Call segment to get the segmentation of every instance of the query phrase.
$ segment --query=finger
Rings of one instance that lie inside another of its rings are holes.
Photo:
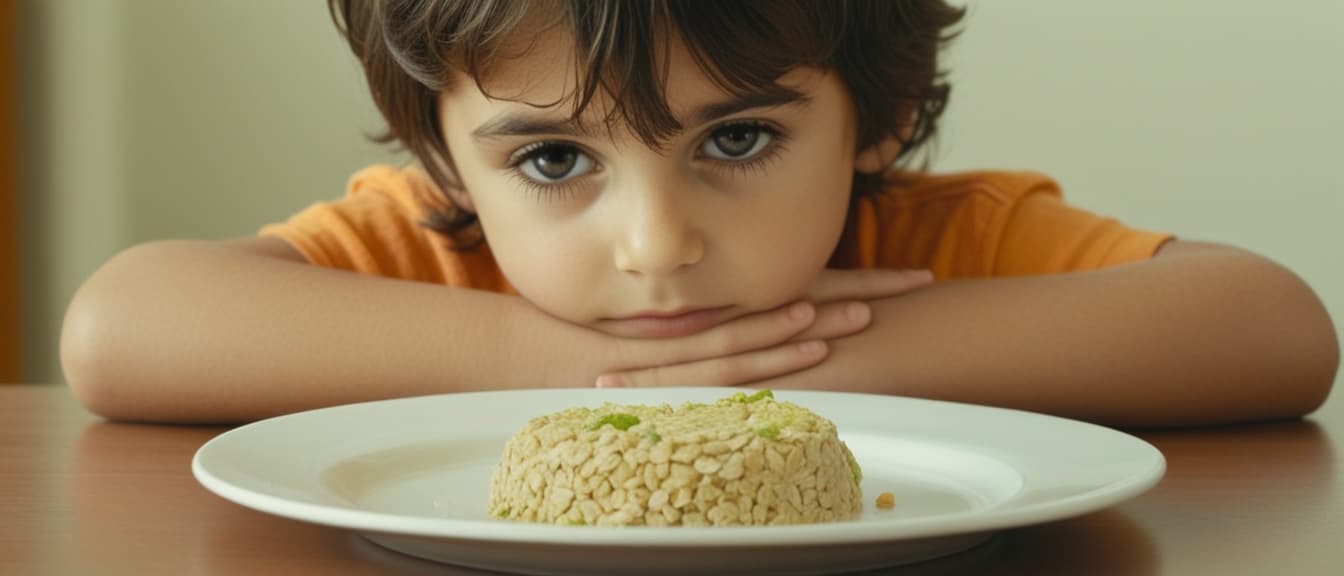
[[[651,340],[618,339],[617,365],[628,368],[675,364],[733,355],[774,346],[788,340],[811,325],[815,319],[816,309],[810,302],[801,301],[769,311],[748,315],[684,338]]]
[[[809,340],[828,340],[856,334],[867,328],[871,322],[871,308],[867,303],[858,301],[843,301],[824,304],[817,306],[816,318],[808,328],[790,339],[793,342],[801,342]]]
[[[825,341],[813,340],[799,343],[790,343],[766,349],[736,355],[674,365],[637,370],[604,374],[597,379],[595,387],[668,387],[691,386],[731,386],[750,383],[793,372],[810,367],[824,360],[829,350]]]
[[[872,269],[870,270],[826,270],[814,281],[805,295],[806,299],[815,302],[831,302],[841,300],[867,300],[898,295],[913,290],[931,283],[934,279],[930,270],[906,270]]]

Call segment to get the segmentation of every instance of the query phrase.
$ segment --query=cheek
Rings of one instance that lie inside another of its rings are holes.
[[[825,266],[834,250],[842,231],[849,203],[853,171],[842,163],[817,162],[772,171],[770,177],[761,182],[764,192],[757,191],[763,199],[750,216],[742,216],[752,225],[736,227],[733,260],[739,263],[743,281],[754,289],[748,296],[752,308],[767,308],[781,305],[801,295]]]
[[[596,290],[592,280],[596,276],[589,272],[595,257],[592,240],[583,238],[583,232],[518,215],[527,209],[518,207],[499,220],[489,209],[478,211],[492,254],[511,285],[525,298],[548,313],[572,322],[585,322],[593,313],[591,308]]]

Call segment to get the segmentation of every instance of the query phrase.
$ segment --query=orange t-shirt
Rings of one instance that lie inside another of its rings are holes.
[[[831,265],[849,268],[930,268],[938,279],[987,277],[1083,271],[1145,259],[1172,236],[1138,230],[1064,204],[1057,184],[1043,175],[1024,172],[973,172],[949,175],[917,175],[889,188],[885,194],[857,199]],[[427,200],[440,198],[431,180],[420,168],[380,165],[363,169],[352,178],[345,199],[315,204],[281,224],[268,225],[259,233],[285,239],[314,264],[368,274],[500,292],[513,292],[486,245],[469,252],[451,252],[447,238],[418,224],[425,219]]]

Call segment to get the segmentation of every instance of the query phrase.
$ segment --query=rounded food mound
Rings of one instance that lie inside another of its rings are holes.
[[[839,440],[833,423],[798,405],[776,401],[768,390],[748,396],[742,392],[711,404],[689,403],[679,407],[605,404],[597,409],[575,408],[532,419],[507,443],[501,462],[493,472],[488,507],[493,516],[523,521],[577,525],[727,526],[796,524],[842,520],[855,517],[861,511],[860,468],[847,447]]]

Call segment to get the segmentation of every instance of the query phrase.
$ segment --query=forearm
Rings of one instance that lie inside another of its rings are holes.
[[[785,386],[817,387],[828,378],[840,389],[909,395],[1021,408],[1123,426],[1189,425],[1295,417],[1316,409],[1328,394],[1338,363],[1338,346],[1327,313],[1308,287],[1285,269],[1247,253],[1224,249],[1216,252],[1160,257],[1146,262],[1089,273],[940,283],[907,296],[874,302],[874,322],[866,333],[833,343],[832,356],[822,367],[787,378]]]
[[[169,421],[239,421],[333,404],[429,393],[588,382],[543,357],[556,337],[537,329],[537,312],[518,297],[363,276],[284,261],[199,242],[173,242],[140,247],[114,258],[87,282],[70,306],[62,338],[62,355],[68,381],[82,401],[93,410],[111,418]]]

